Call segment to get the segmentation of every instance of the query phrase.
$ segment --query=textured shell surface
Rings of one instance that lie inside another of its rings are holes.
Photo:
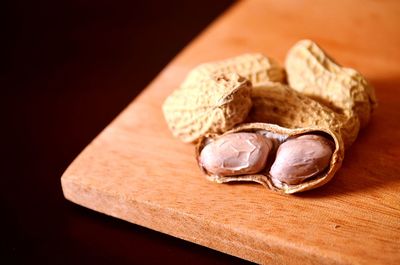
[[[222,73],[236,73],[248,79],[254,86],[266,82],[286,82],[285,70],[273,59],[266,56],[260,53],[249,53],[234,57],[229,59],[201,64],[192,70],[184,81],[181,86],[183,88],[190,87],[194,84],[199,82],[211,74]]]
[[[288,128],[294,128],[322,127],[337,132],[342,138],[346,147],[349,147],[355,140],[359,131],[359,121],[357,116],[348,116],[334,112],[329,108],[322,104],[290,88],[289,86],[278,83],[270,83],[252,88],[251,95],[253,106],[246,121],[249,122],[263,122],[276,124]]]
[[[376,106],[376,99],[374,89],[360,73],[353,69],[342,67],[336,63],[315,43],[309,40],[302,40],[295,44],[289,51],[287,55],[285,64],[288,77],[288,83],[294,89],[326,105],[339,113],[343,113],[348,116],[357,115],[362,129],[369,121],[371,113]]]
[[[330,181],[337,171],[341,166],[344,155],[344,146],[341,137],[335,132],[326,128],[316,126],[315,127],[291,129],[268,123],[247,123],[236,126],[236,127],[222,135],[214,134],[209,134],[202,138],[200,140],[196,148],[196,156],[200,168],[206,175],[209,180],[214,182],[221,183],[250,181],[262,184],[265,187],[279,193],[290,194],[301,192],[319,187]],[[217,141],[221,136],[239,132],[251,132],[261,134],[272,139],[276,142],[275,148],[279,147],[279,144],[293,137],[308,134],[314,134],[323,135],[331,140],[334,144],[334,150],[330,160],[328,168],[320,174],[299,184],[294,185],[290,185],[283,183],[277,186],[271,179],[268,166],[263,170],[256,174],[247,174],[235,176],[224,176],[214,175],[203,168],[200,161],[200,155],[203,148],[212,141]]]
[[[206,133],[223,133],[242,121],[246,118],[251,107],[251,82],[235,73],[219,73],[211,75],[199,81],[184,89],[180,88],[174,91],[165,101],[163,105],[163,113],[168,125],[174,136],[185,142],[194,142]]]

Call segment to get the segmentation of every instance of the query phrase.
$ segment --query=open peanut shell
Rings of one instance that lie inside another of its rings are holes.
[[[290,129],[267,123],[248,123],[240,125],[225,133],[223,135],[240,132],[250,132],[262,134],[269,138],[274,140],[274,149],[265,168],[256,174],[241,175],[235,176],[222,176],[214,175],[207,171],[201,164],[199,160],[200,154],[203,148],[208,144],[222,136],[215,134],[209,134],[202,138],[200,140],[196,147],[196,158],[201,169],[206,175],[209,180],[217,183],[240,182],[255,182],[261,184],[267,188],[276,192],[287,194],[291,194],[313,189],[321,186],[328,182],[335,174],[340,167],[344,156],[344,145],[341,136],[328,128],[320,127],[312,127],[306,128]],[[292,137],[299,136],[306,134],[315,134],[322,135],[331,140],[334,144],[333,154],[332,154],[329,165],[323,172],[297,185],[290,185],[283,183],[280,186],[273,183],[269,174],[269,169],[274,159],[274,153],[279,145]]]

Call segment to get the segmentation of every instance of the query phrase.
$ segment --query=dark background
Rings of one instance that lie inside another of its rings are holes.
[[[1,54],[0,67],[2,128],[2,173],[0,181],[1,225],[1,264],[152,264],[156,263],[193,264],[239,264],[245,261],[129,223],[97,213],[66,201],[62,194],[60,179],[63,172],[84,147],[134,98],[180,50],[215,18],[232,4],[233,0],[211,1],[110,1],[47,0],[43,1],[23,1],[3,2],[1,10]]]

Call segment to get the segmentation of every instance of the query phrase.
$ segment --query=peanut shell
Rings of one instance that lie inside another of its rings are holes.
[[[302,40],[295,44],[288,52],[285,63],[289,85],[294,89],[303,94],[319,101],[338,112],[350,116],[357,115],[360,121],[361,128],[365,127],[369,120],[371,113],[376,106],[376,99],[374,89],[359,72],[353,69],[343,67],[334,62],[317,44],[309,40]]]
[[[192,70],[184,81],[181,86],[182,88],[189,87],[197,83],[202,79],[217,73],[230,73],[234,72],[248,79],[252,84],[254,86],[268,82],[278,82],[285,83],[286,79],[285,70],[274,60],[265,56],[260,53],[252,53],[250,54],[245,54],[225,60],[201,64]]]
[[[198,82],[191,84],[184,89],[181,88],[174,91],[165,101],[162,108],[168,125],[174,136],[185,142],[194,142],[207,133],[222,133],[232,128],[237,124],[242,122],[247,116],[252,104],[250,96],[251,90],[251,82],[235,73],[219,74],[209,75]]]
[[[318,102],[296,91],[285,85],[278,83],[269,83],[257,87],[253,87],[251,91],[251,97],[253,105],[246,122],[260,122],[276,124],[283,127],[295,129],[296,128],[302,128],[315,127],[326,128],[335,132],[342,137],[345,148],[349,147],[355,140],[359,131],[359,122],[358,117],[354,116],[349,117],[335,112]]]
[[[222,135],[224,135],[240,132],[250,132],[263,134],[269,138],[273,138],[276,144],[274,149],[276,149],[278,145],[289,138],[306,134],[320,134],[330,138],[334,143],[334,147],[332,156],[330,160],[329,166],[325,171],[318,175],[299,184],[294,185],[290,185],[283,183],[279,185],[274,184],[271,179],[268,166],[263,170],[256,174],[247,174],[235,176],[220,176],[207,172],[201,165],[199,159],[201,151],[207,144],[218,139],[221,135],[211,134],[201,138],[196,148],[196,155],[200,168],[206,175],[209,180],[214,182],[221,183],[250,181],[262,184],[263,186],[276,192],[287,194],[291,194],[316,188],[322,186],[330,180],[341,166],[344,155],[344,145],[341,136],[334,131],[327,128],[315,126],[317,127],[290,129],[273,124],[263,123],[246,123],[238,126]]]

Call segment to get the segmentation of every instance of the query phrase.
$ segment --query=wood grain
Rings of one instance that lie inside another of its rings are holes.
[[[400,258],[400,123],[399,95],[400,75],[400,3],[395,1],[259,1],[241,1],[224,14],[175,58],[160,74],[73,162],[62,177],[62,187],[66,198],[80,205],[159,231],[255,262],[269,264],[400,264]],[[194,157],[194,147],[180,142],[172,137],[162,116],[161,105],[166,96],[178,86],[190,69],[199,63],[233,56],[246,52],[260,51],[283,62],[286,52],[298,39],[312,38],[342,64],[359,70],[375,85],[378,99],[380,104],[370,123],[346,155],[343,167],[331,182],[319,189],[293,196],[277,195],[256,184],[222,185],[208,182],[197,167]]]

